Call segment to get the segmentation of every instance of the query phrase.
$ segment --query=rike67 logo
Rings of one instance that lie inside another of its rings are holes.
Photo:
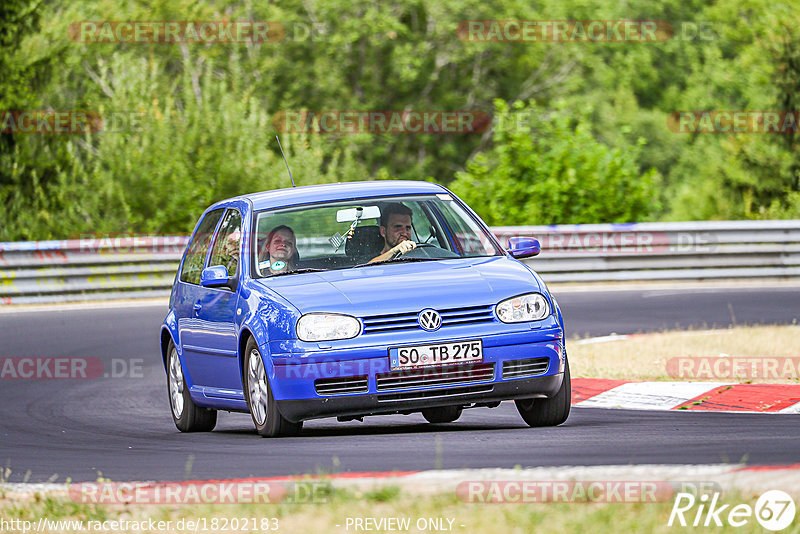
[[[681,526],[705,527],[714,526],[722,527],[725,523],[736,528],[746,525],[754,518],[765,529],[772,531],[780,531],[792,524],[796,512],[795,503],[791,496],[781,490],[770,490],[760,496],[753,507],[747,504],[738,504],[734,506],[719,503],[720,493],[703,494],[698,497],[690,493],[677,493],[675,500],[668,522],[668,526],[672,527],[676,523]]]

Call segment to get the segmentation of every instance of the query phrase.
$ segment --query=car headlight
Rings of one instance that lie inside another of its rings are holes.
[[[317,313],[311,313],[302,316],[298,321],[296,329],[298,338],[303,341],[312,342],[346,339],[352,338],[356,336],[360,333],[361,327],[360,322],[354,317],[346,315]]]
[[[546,298],[541,293],[531,293],[504,300],[496,306],[496,313],[499,319],[505,323],[515,323],[541,320],[548,316],[550,312],[549,306]]]

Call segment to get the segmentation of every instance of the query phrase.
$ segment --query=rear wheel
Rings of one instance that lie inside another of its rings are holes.
[[[571,406],[571,381],[568,361],[565,361],[565,367],[563,380],[560,388],[554,397],[546,399],[523,399],[515,401],[517,409],[524,420],[530,427],[553,426],[559,425],[567,420]]]
[[[172,417],[177,428],[183,432],[205,432],[213,430],[217,421],[217,411],[196,406],[189,393],[175,345],[171,340],[168,348],[167,381]]]
[[[440,407],[424,409],[422,411],[423,416],[429,423],[447,423],[456,421],[461,415],[463,410],[461,406],[446,406],[444,407]]]
[[[249,338],[247,345],[244,366],[244,390],[247,403],[254,423],[259,434],[263,437],[276,437],[284,435],[295,435],[301,430],[303,422],[293,423],[284,418],[279,412],[270,387],[262,357],[253,338]]]

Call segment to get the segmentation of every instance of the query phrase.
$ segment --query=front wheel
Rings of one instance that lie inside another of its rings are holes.
[[[293,423],[284,418],[279,412],[270,387],[262,357],[253,338],[249,338],[246,348],[246,355],[244,363],[244,389],[247,404],[258,433],[263,437],[276,437],[284,435],[295,435],[301,430],[303,422]]]
[[[554,397],[546,399],[523,399],[515,401],[516,406],[524,421],[531,427],[552,426],[560,425],[567,420],[571,406],[571,381],[568,361],[565,361],[565,367],[563,380],[560,388]]]
[[[170,341],[168,349],[167,381],[172,417],[177,428],[182,432],[207,432],[213,430],[217,421],[217,411],[196,406],[189,393],[174,342]]]

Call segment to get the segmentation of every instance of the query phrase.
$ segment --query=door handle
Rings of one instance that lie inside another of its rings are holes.
[[[198,302],[193,305],[193,309],[195,313],[199,312],[202,308],[202,304]]]

